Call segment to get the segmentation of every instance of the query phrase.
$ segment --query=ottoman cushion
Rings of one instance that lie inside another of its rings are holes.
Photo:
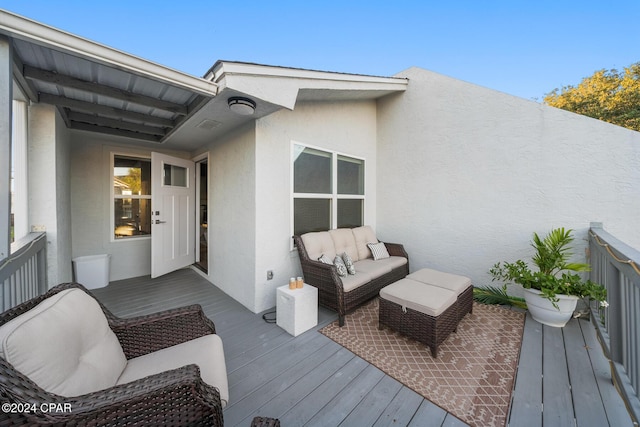
[[[467,289],[471,284],[471,279],[461,276],[425,268],[408,275],[407,278],[416,281],[447,289],[454,292],[459,295]]]
[[[457,294],[450,290],[405,278],[400,280],[385,287],[380,291],[380,297],[399,305],[431,316],[436,317],[443,313],[447,308],[456,303],[457,298]]]

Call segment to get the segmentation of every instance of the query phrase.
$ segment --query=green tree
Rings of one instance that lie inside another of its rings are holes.
[[[640,132],[640,62],[627,66],[623,71],[611,70],[598,70],[592,76],[584,78],[581,83],[576,86],[565,86],[561,90],[556,89],[545,95],[544,100],[545,104],[584,115],[635,130]]]
[[[133,194],[140,194],[141,188],[141,168],[135,168],[133,167],[128,169],[128,174],[120,177],[120,180],[128,185]]]

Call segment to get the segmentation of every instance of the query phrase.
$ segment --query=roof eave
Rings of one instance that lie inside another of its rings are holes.
[[[85,58],[132,73],[189,90],[210,97],[217,95],[217,84],[209,80],[192,76],[187,74],[112,48],[40,23],[4,10],[0,9],[0,34],[5,34],[11,37],[37,44]]]

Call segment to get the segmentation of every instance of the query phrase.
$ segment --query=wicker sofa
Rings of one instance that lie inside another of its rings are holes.
[[[223,426],[223,408],[228,398],[228,388],[222,343],[216,334],[214,325],[204,314],[200,306],[194,305],[128,319],[117,318],[81,285],[72,283],[61,285],[0,315],[0,396],[3,403],[15,404],[15,411],[8,407],[0,413],[0,425],[140,425],[186,425]]]
[[[390,257],[375,260],[368,245],[379,242],[371,226],[364,226],[351,229],[344,228],[293,236],[298,251],[305,282],[318,288],[319,304],[338,312],[339,325],[344,326],[345,314],[378,295],[380,289],[408,275],[409,267],[408,255],[401,244],[391,243],[383,243]],[[333,260],[337,257],[341,257],[345,252],[352,259],[356,273],[340,276],[336,265],[323,262],[319,260],[323,255],[325,259]]]

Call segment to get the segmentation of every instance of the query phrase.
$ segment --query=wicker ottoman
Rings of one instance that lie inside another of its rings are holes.
[[[460,321],[467,313],[472,313],[473,305],[473,287],[470,278],[425,268],[417,271],[405,277],[406,278],[446,289],[453,291],[457,294],[458,313]]]
[[[438,346],[447,339],[450,333],[456,331],[459,319],[456,293],[450,290],[405,278],[387,286],[380,291],[379,308],[379,328],[386,326],[424,344],[430,348],[433,357],[437,358]]]

